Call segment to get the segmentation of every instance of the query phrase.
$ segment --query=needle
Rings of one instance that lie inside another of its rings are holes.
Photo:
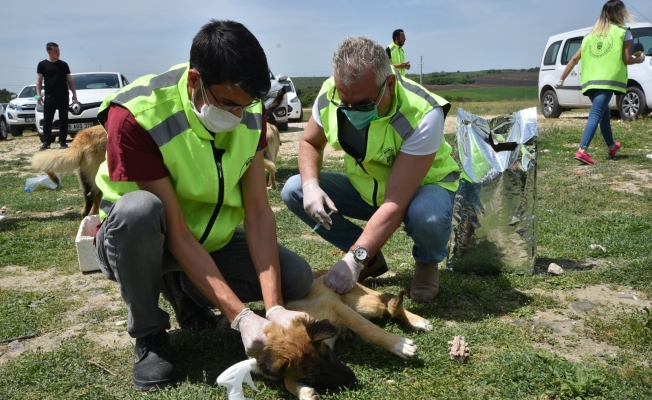
[[[321,225],[322,227],[322,222],[319,222],[314,226],[313,231],[313,232],[317,230]],[[329,211],[327,215],[330,216],[332,214],[332,210],[330,211]]]

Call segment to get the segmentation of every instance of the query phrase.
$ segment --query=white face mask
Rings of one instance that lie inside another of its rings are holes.
[[[194,88],[191,92],[191,105],[193,110],[204,127],[209,131],[215,133],[220,133],[230,131],[236,128],[241,121],[242,118],[235,115],[230,112],[221,109],[213,105],[208,102],[203,83],[202,83],[200,77],[200,82],[204,104],[201,109],[201,111],[197,111],[194,101]]]

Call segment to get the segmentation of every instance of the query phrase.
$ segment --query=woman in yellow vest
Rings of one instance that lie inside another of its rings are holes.
[[[312,270],[305,260],[277,243],[275,218],[267,199],[263,155],[265,143],[263,109],[259,99],[269,91],[270,83],[266,56],[257,39],[238,22],[212,20],[194,37],[190,53],[190,63],[180,64],[161,74],[139,78],[119,92],[104,99],[98,118],[107,131],[107,160],[100,169],[95,180],[103,193],[100,216],[102,223],[96,237],[96,256],[101,269],[108,278],[117,281],[128,311],[127,331],[136,340],[132,382],[136,388],[144,391],[174,383],[177,377],[168,346],[169,315],[158,307],[160,293],[170,302],[182,331],[216,327],[217,317],[210,309],[216,307],[240,334],[247,354],[254,355],[263,348],[266,338],[262,330],[270,321],[286,325],[296,316],[305,314],[283,309],[284,301],[303,297],[312,285]],[[261,300],[266,310],[265,318],[254,313],[242,303]]]
[[[420,302],[433,302],[439,291],[438,263],[445,258],[451,230],[453,200],[458,187],[459,167],[451,156],[451,146],[443,139],[444,119],[451,106],[445,100],[412,81],[404,78],[392,66],[382,46],[366,37],[344,39],[333,57],[334,76],[324,83],[313,108],[312,115],[301,138],[298,157],[300,175],[293,176],[286,182],[281,195],[288,208],[304,222],[312,226],[317,222],[321,224],[315,232],[347,254],[331,267],[323,282],[339,294],[349,292],[356,282],[383,274],[388,268],[380,249],[403,222],[405,231],[414,243],[411,254],[414,259],[414,276],[410,289],[410,298]],[[323,151],[327,144],[344,152],[345,174],[321,171]],[[364,229],[348,218],[368,221]]]
[[[620,143],[614,141],[610,123],[610,116],[609,103],[614,93],[626,93],[627,87],[627,65],[645,62],[645,55],[632,56],[631,51],[632,35],[624,23],[628,21],[634,21],[621,0],[609,0],[604,5],[598,20],[589,34],[584,37],[581,47],[570,60],[555,86],[559,89],[563,88],[563,82],[580,60],[582,60],[581,77],[582,93],[591,99],[592,105],[580,144],[574,158],[584,164],[595,164],[595,160],[588,154],[588,149],[599,125],[603,137],[608,148],[608,157],[613,158],[621,147]]]

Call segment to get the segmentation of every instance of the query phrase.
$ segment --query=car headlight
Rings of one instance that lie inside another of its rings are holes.
[[[38,104],[37,102],[36,108],[36,112],[42,112],[40,113],[44,112],[44,106],[42,104]]]
[[[17,109],[17,108],[16,104],[10,103],[9,102],[8,107],[9,109],[13,109],[13,110]]]
[[[299,98],[297,97],[294,98],[290,100],[291,103],[295,103],[299,101]]]

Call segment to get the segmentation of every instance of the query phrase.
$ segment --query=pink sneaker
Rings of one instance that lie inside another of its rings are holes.
[[[615,142],[615,144],[613,150],[609,150],[608,155],[609,158],[611,158],[615,157],[617,152],[620,150],[621,146],[620,142]]]
[[[595,165],[595,160],[592,159],[588,153],[583,153],[579,151],[578,150],[575,154],[574,158],[579,161],[585,164]]]

